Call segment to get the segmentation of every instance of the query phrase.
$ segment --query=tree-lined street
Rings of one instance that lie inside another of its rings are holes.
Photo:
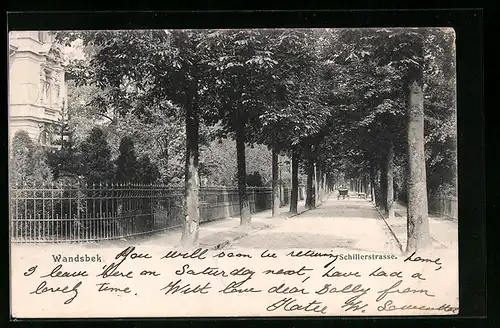
[[[387,220],[395,220],[395,207],[398,202],[406,206],[406,238],[402,249],[410,253],[433,245],[428,214],[442,210],[435,205],[456,195],[456,132],[454,31],[446,28],[394,28],[390,29],[277,29],[209,30],[56,31],[55,49],[66,49],[67,80],[71,83],[72,102],[59,122],[58,147],[40,152],[20,133],[15,137],[11,184],[22,186],[43,196],[47,185],[58,184],[62,195],[81,183],[86,187],[77,189],[77,203],[60,205],[62,217],[77,217],[69,222],[71,233],[111,227],[112,238],[148,232],[147,226],[158,226],[157,221],[180,220],[182,225],[181,242],[184,247],[195,247],[201,243],[202,223],[212,218],[227,219],[226,213],[214,215],[210,205],[211,201],[228,213],[237,201],[241,230],[251,229],[254,212],[271,209],[271,217],[277,218],[285,206],[290,216],[296,214],[303,199],[310,212],[300,215],[299,227],[304,235],[317,231],[339,232],[325,239],[293,238],[293,230],[276,234],[279,243],[336,245],[330,238],[354,247],[385,248],[388,239],[374,232],[380,224],[373,206],[360,196],[369,197]],[[350,199],[328,198],[320,209],[315,209],[327,195],[333,196],[341,187],[350,189]],[[274,240],[257,234],[245,239],[256,247]],[[230,197],[226,189],[214,189],[220,181],[237,190],[237,200]],[[25,163],[37,163],[44,171],[40,173]],[[161,224],[155,231],[174,226]],[[82,56],[70,57],[78,48]],[[182,201],[176,188],[183,188]],[[301,195],[299,185],[304,185],[305,195]],[[257,192],[250,187],[269,188]]]

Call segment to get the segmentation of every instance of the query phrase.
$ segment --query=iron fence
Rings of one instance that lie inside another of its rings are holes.
[[[458,219],[458,202],[457,198],[452,198],[449,197],[445,198],[439,198],[439,216],[444,217],[456,220]]]
[[[52,184],[40,186],[18,185],[12,186],[10,190],[10,218],[11,239],[16,242],[62,242],[116,239],[158,231],[181,226],[183,218],[183,202],[184,188],[159,185],[119,184],[87,186]],[[201,187],[199,191],[200,205],[200,222],[205,222],[240,215],[238,189],[230,187]],[[270,209],[272,205],[272,193],[270,188],[248,187],[250,207],[252,213]]]
[[[453,197],[433,196],[428,196],[428,206],[429,214],[439,217],[451,219],[456,220],[458,219],[458,203],[457,198]]]

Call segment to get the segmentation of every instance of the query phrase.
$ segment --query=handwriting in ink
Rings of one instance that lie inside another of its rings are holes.
[[[143,276],[160,276],[160,273],[158,273],[155,271],[148,270],[144,270],[140,272],[140,275]]]
[[[38,266],[36,265],[34,266],[29,268],[28,271],[24,272],[24,276],[29,276],[35,272]]]
[[[392,277],[403,278],[402,273],[401,271],[396,272],[392,272],[389,274],[388,274],[380,267],[374,271],[369,274],[369,276],[380,277]]]
[[[415,252],[414,252],[403,261],[405,262],[407,261],[416,262],[433,263],[440,267],[434,270],[437,271],[441,269],[442,267],[442,263],[439,261],[442,259],[438,258],[433,260],[425,258],[422,258],[418,256],[414,257],[414,255],[417,253]]]
[[[201,260],[206,259],[205,255],[208,251],[208,249],[203,249],[199,248],[197,249],[191,253],[190,252],[186,252],[182,253],[174,250],[170,251],[165,255],[160,259],[171,259],[181,257],[185,259],[197,259]]]
[[[294,286],[288,286],[287,287],[285,283],[280,284],[282,285],[277,286],[273,286],[268,289],[268,293],[285,294],[291,294],[300,293],[304,295],[309,294],[304,288],[300,288],[300,289]]]
[[[324,287],[314,293],[320,295],[321,295],[329,293],[361,293],[356,297],[358,298],[366,294],[370,291],[371,288],[363,288],[362,284],[355,285],[349,284],[340,289],[330,284],[325,284]]]
[[[361,310],[361,312],[365,312],[364,308],[368,306],[368,304],[363,304],[361,299],[355,302],[354,302],[356,298],[360,296],[356,296],[354,297],[352,297],[345,301],[344,305],[340,308],[342,308],[347,312],[351,310],[354,312]]]
[[[360,273],[358,271],[354,272],[343,272],[336,270],[335,271],[335,266],[333,266],[326,272],[321,276],[323,277],[327,277],[331,278],[340,277],[348,277],[352,276],[357,277],[361,277]],[[335,259],[324,266],[324,268],[328,268],[331,264],[335,262]]]
[[[399,280],[390,287],[383,290],[376,292],[381,295],[379,295],[376,300],[378,302],[384,299],[387,295],[395,293],[402,294],[412,293],[415,294],[417,293],[422,294],[429,297],[433,297],[436,295],[430,294],[429,295],[429,291],[425,289],[416,289],[406,288],[403,290],[397,289],[395,288],[402,284],[402,280]]]
[[[214,257],[221,258],[225,257],[230,258],[234,258],[234,257],[238,258],[242,257],[243,258],[252,258],[252,256],[250,254],[240,253],[226,252],[222,251],[213,256]]]
[[[244,280],[239,282],[233,281],[229,283],[226,287],[221,290],[219,290],[219,292],[224,294],[243,293],[255,293],[262,292],[262,290],[256,289],[252,287],[247,288],[247,287],[244,288],[242,287],[245,282],[249,280],[247,279]]]
[[[261,258],[277,258],[276,254],[274,253],[269,252],[269,250],[264,250],[261,254]]]
[[[364,313],[363,307],[364,309],[368,304],[363,304],[361,298],[362,296],[367,294],[372,288],[363,288],[362,284],[355,285],[349,284],[343,287],[344,288],[339,288],[335,287],[330,284],[325,284],[323,288],[322,288],[314,293],[320,295],[333,293],[352,294],[356,294],[349,298],[342,307],[346,312],[350,310],[355,311],[362,310]]]
[[[102,278],[115,277],[133,278],[133,272],[131,271],[124,273],[117,270],[119,266],[123,261],[117,264],[113,263],[112,264],[103,266],[103,272],[102,272],[95,276],[98,276],[96,277],[102,276]]]
[[[444,304],[438,307],[433,307],[422,305],[413,305],[405,304],[407,305],[398,306],[394,305],[393,301],[391,300],[387,300],[384,304],[377,307],[378,312],[379,311],[387,311],[404,310],[408,310],[431,311],[440,311],[451,312],[453,313],[458,312],[458,307],[453,307],[447,304]]]
[[[248,277],[244,280],[246,281],[252,279],[252,278],[255,273],[256,272],[252,270],[245,267],[243,267],[241,268],[235,269],[230,272],[230,275],[235,276],[246,276]]]
[[[61,270],[62,268],[62,264],[58,264],[49,274],[41,276],[40,278],[48,278],[46,277],[55,278],[62,278],[83,277],[87,277],[88,275],[86,271],[70,272],[66,272]]]
[[[109,292],[124,293],[129,293],[132,291],[128,288],[130,287],[120,288],[114,287],[110,287],[110,284],[106,282],[103,282],[95,285],[99,286],[98,292],[109,291]]]
[[[319,313],[326,314],[327,306],[324,306],[322,302],[314,300],[306,305],[302,305],[298,304],[297,299],[291,298],[284,298],[268,306],[266,310],[270,312],[277,310],[281,308],[285,311],[289,312],[291,311],[295,311],[314,312]]]
[[[263,272],[264,274],[283,275],[296,275],[301,276],[305,275],[305,271],[311,271],[314,269],[307,268],[304,266],[297,270],[290,269],[290,270],[279,269],[275,270],[264,270]]]
[[[38,286],[34,291],[30,292],[30,294],[40,295],[48,292],[53,293],[59,292],[64,294],[71,293],[75,294],[64,302],[65,305],[70,304],[78,295],[78,288],[82,285],[81,281],[77,282],[70,290],[69,286],[66,286],[62,288],[58,286],[56,287],[47,287],[47,283],[44,279]]]
[[[210,282],[209,282],[202,286],[201,284],[194,286],[194,287],[189,284],[182,284],[182,279],[180,279],[175,282],[170,282],[169,284],[159,290],[164,291],[165,291],[165,295],[170,294],[177,294],[175,293],[184,294],[193,294],[198,293],[203,294],[207,294],[209,289],[211,289]]]
[[[192,275],[204,275],[217,276],[228,277],[229,275],[223,270],[221,270],[217,267],[208,267],[200,271],[195,271],[191,269],[188,268],[190,268],[189,264],[182,265],[182,269],[174,271],[176,275],[185,275],[183,274]]]
[[[127,273],[120,272],[118,269],[121,264],[125,261],[135,248],[136,247],[128,247],[116,255],[115,260],[122,259],[117,263],[114,262],[109,265],[103,265],[103,272],[96,275],[97,277],[102,276],[102,278],[114,277],[118,277],[133,278],[133,274],[132,270]],[[142,255],[144,254],[136,254],[134,258],[150,258],[149,254]]]
[[[311,250],[304,251],[300,250],[302,251],[290,251],[290,252],[286,254],[286,256],[295,257],[327,257],[335,259],[333,261],[337,260],[338,256],[339,255],[328,253],[322,253]]]
[[[118,254],[117,254],[115,258],[116,260],[122,257],[125,259],[129,257],[130,255],[130,259],[148,259],[152,258],[148,253],[144,254],[132,252],[136,249],[134,246],[130,246],[128,247]]]
[[[422,274],[417,272],[415,273],[414,273],[410,276],[413,278],[418,278],[420,280],[426,280],[426,278],[422,277]]]

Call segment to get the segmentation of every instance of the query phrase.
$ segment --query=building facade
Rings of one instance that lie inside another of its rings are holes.
[[[63,61],[58,48],[53,47],[54,37],[50,32],[42,31],[11,31],[9,35],[9,131],[11,143],[15,133],[19,130],[23,130],[27,132],[34,142],[46,146],[51,146],[54,134],[60,119],[62,110],[66,106],[67,102]]]

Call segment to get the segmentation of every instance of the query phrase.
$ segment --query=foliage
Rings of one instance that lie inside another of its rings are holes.
[[[116,166],[115,181],[120,182],[138,182],[138,171],[139,167],[132,138],[126,136],[121,139],[119,149],[119,153],[118,157],[115,162]]]
[[[245,122],[245,137],[247,144],[277,145],[288,154],[292,147],[301,150],[302,160],[310,144],[316,144],[317,161],[322,171],[338,174],[343,171],[349,176],[367,174],[371,165],[383,163],[389,143],[394,143],[397,166],[405,166],[407,144],[405,126],[408,79],[416,78],[422,81],[425,93],[426,153],[429,190],[434,190],[453,181],[456,171],[456,145],[454,35],[450,29],[385,29],[263,30],[86,31],[59,33],[59,39],[66,41],[81,37],[89,55],[87,60],[73,60],[70,72],[76,82],[89,84],[87,108],[102,117],[109,116],[110,143],[128,134],[136,141],[138,155],[146,155],[159,167],[163,180],[183,179],[184,156],[179,155],[185,143],[183,114],[187,106],[193,106],[202,119],[200,130],[200,174],[208,177],[215,184],[233,184],[236,168],[234,147],[212,141],[217,137],[234,137],[235,123]],[[255,157],[247,154],[248,172],[258,171],[266,182],[269,176],[264,168],[251,167]]]
[[[273,41],[273,51],[277,64],[274,74],[273,87],[274,92],[265,111],[260,117],[262,122],[261,141],[271,146],[273,145],[279,149],[296,146],[314,136],[319,134],[330,113],[330,109],[326,107],[325,98],[328,85],[325,81],[324,68],[319,55],[324,32],[298,29],[300,30],[286,30],[275,32],[275,37]]]
[[[338,109],[330,126],[336,130],[330,132],[323,147],[328,153],[332,151],[341,161],[333,161],[334,165],[340,166],[349,158],[351,173],[355,175],[368,169],[370,163],[383,163],[390,141],[395,145],[396,159],[404,164],[406,156],[405,129],[407,89],[406,84],[410,77],[415,77],[414,72],[420,70],[425,94],[426,148],[429,182],[432,190],[434,184],[443,182],[429,181],[442,175],[443,171],[436,171],[435,166],[446,167],[449,181],[452,166],[456,159],[454,143],[456,134],[455,127],[455,91],[453,34],[447,29],[365,29],[337,31],[330,40],[325,53],[332,72],[330,104]]]
[[[92,184],[109,183],[113,181],[114,173],[114,168],[111,159],[111,150],[101,128],[94,127],[91,131],[89,135],[82,143],[80,147],[81,153],[81,173],[87,183]]]
[[[51,171],[48,165],[44,149],[40,146],[34,144],[27,132],[18,129],[13,138],[12,147],[12,155],[9,168],[10,178],[10,183],[14,184],[18,183],[19,184],[27,183],[36,184],[50,183],[53,179]]]
[[[75,129],[71,117],[72,110],[64,107],[61,110],[61,116],[57,127],[58,133],[52,144],[58,146],[56,149],[48,149],[47,154],[48,162],[52,170],[54,177],[56,180],[62,177],[77,177],[80,169],[80,162],[79,155],[75,140]]]
[[[208,184],[213,185],[222,185],[231,186],[235,184],[237,180],[236,164],[236,145],[229,139],[226,138],[212,141],[209,145],[202,148],[200,155],[200,174],[208,178]],[[271,153],[266,146],[257,144],[252,147],[247,147],[245,151],[248,171],[253,172],[258,172],[265,183],[271,179]]]
[[[137,173],[138,177],[138,181],[145,184],[149,184],[157,182],[160,178],[160,174],[158,168],[152,163],[147,155],[140,157],[138,161],[138,169]]]
[[[260,172],[255,171],[247,176],[247,182],[248,186],[258,187],[262,187],[264,184],[262,177],[259,173]]]

